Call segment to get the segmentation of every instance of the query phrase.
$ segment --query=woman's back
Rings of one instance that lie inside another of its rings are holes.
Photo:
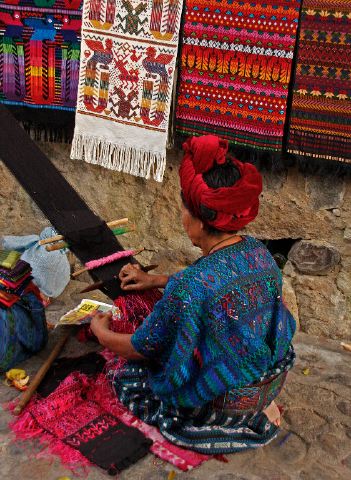
[[[286,357],[295,328],[295,321],[282,303],[281,294],[282,283],[281,274],[274,260],[264,245],[251,237],[243,237],[242,241],[202,258],[193,265],[171,277],[162,300],[157,304],[154,311],[134,335],[132,341],[138,351],[151,359],[158,360],[151,372],[151,380],[154,391],[162,398],[173,404],[191,407],[198,406],[232,389],[252,384],[269,375],[276,364]]]

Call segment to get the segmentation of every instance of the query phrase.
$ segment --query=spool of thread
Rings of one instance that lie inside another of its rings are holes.
[[[137,255],[145,250],[142,248],[138,250],[128,250],[117,252],[109,256],[87,262],[84,268],[73,273],[72,276],[74,278],[81,274],[85,272],[102,266],[107,264],[112,263],[122,258],[133,256]]]

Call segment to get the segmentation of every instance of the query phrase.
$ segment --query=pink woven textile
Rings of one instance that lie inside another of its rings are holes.
[[[37,438],[44,443],[48,443],[46,453],[59,455],[64,464],[75,472],[83,467],[87,467],[90,463],[72,444],[72,437],[76,438],[78,431],[81,437],[92,438],[99,433],[95,427],[91,427],[96,419],[108,414],[111,419],[115,417],[127,425],[136,428],[153,441],[151,452],[183,471],[187,471],[198,466],[210,457],[198,453],[183,449],[168,442],[155,427],[149,426],[133,415],[122,405],[113,393],[104,374],[100,374],[94,380],[80,373],[71,373],[59,386],[54,392],[44,399],[38,397],[32,400],[20,417],[10,425],[17,439],[30,439]],[[44,456],[42,451],[38,456]]]

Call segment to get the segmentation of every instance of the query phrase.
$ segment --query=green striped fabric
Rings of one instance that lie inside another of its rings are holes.
[[[21,254],[19,252],[12,250],[13,251],[5,250],[0,250],[0,266],[5,268],[10,269],[14,268],[19,259]]]

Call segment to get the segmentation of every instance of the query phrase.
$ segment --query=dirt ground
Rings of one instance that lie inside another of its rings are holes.
[[[228,464],[212,460],[187,473],[178,472],[174,467],[161,461],[150,454],[135,465],[118,476],[118,480],[167,480],[170,471],[176,470],[175,479],[188,480],[345,480],[351,477],[351,354],[343,350],[338,342],[312,337],[299,332],[294,341],[298,361],[289,376],[287,384],[278,401],[285,409],[282,429],[278,437],[267,447],[239,454],[228,455]],[[35,453],[37,446],[26,442],[27,448],[13,441],[12,435],[8,428],[11,415],[0,406],[0,480],[56,480],[60,477],[66,476],[73,480],[79,479],[65,468],[56,457],[36,458]],[[71,282],[63,296],[53,302],[48,309],[47,319],[54,324],[61,315],[78,303],[82,296],[77,293],[85,285],[81,282]],[[58,328],[50,336],[49,344],[44,351],[20,365],[31,375],[35,373],[52,348],[60,333]],[[62,352],[62,356],[76,356],[97,348],[95,343],[81,344],[72,338]],[[0,382],[0,404],[15,398],[19,393]],[[106,480],[110,477],[98,467],[91,467],[86,477],[87,480]],[[92,294],[89,298],[103,299],[100,294]]]

